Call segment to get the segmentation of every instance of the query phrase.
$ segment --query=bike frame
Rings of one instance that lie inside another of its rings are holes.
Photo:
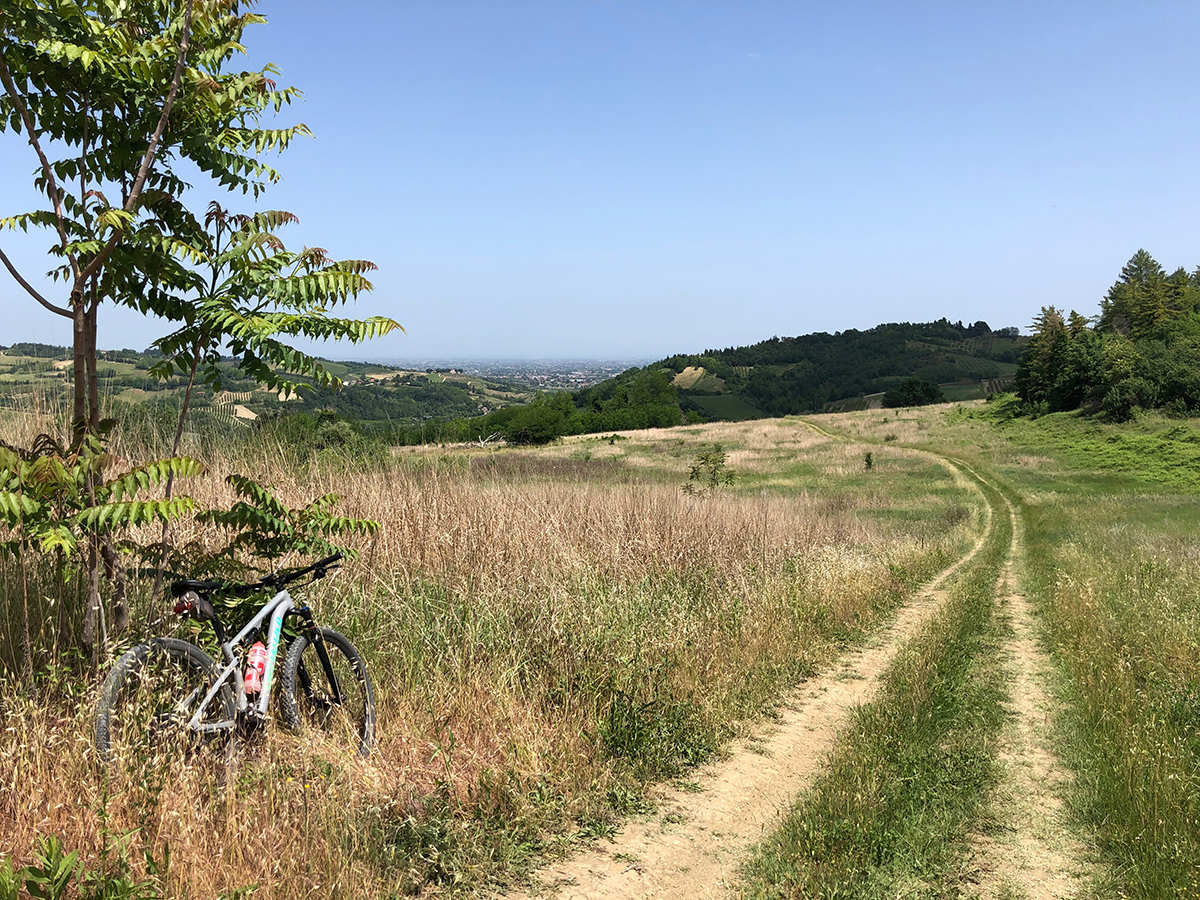
[[[277,659],[282,639],[282,628],[284,620],[289,613],[301,613],[286,590],[280,590],[247,624],[239,633],[220,645],[225,666],[188,723],[189,730],[206,733],[237,728],[238,719],[250,712],[255,718],[266,719]],[[269,616],[270,620],[267,643],[267,659],[256,706],[251,707],[241,670],[241,662],[234,650],[252,634],[259,631]],[[219,722],[201,723],[201,719],[208,705],[224,685],[232,679],[237,699],[237,709],[235,718]],[[323,644],[317,650],[324,666],[329,666]],[[311,625],[311,614],[306,617]]]

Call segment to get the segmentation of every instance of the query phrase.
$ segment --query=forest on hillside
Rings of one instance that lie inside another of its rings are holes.
[[[1138,409],[1161,409],[1178,416],[1200,415],[1200,267],[1190,272],[1181,267],[1169,273],[1143,248],[1132,257],[1101,301],[1098,315],[1089,317],[1073,310],[1068,313],[1053,306],[1043,307],[1033,324],[1034,333],[1020,361],[1015,387],[1028,412],[1038,413],[1081,409],[1101,413],[1118,422],[1129,418]]]
[[[933,384],[977,384],[982,397],[984,382],[1012,377],[1025,340],[1015,326],[993,330],[982,320],[969,325],[943,318],[931,323],[888,323],[863,331],[852,329],[832,334],[822,332],[794,337],[775,337],[749,346],[706,351],[699,355],[676,355],[663,360],[661,365],[677,373],[702,370],[707,376],[683,391],[684,400],[705,406],[703,398],[716,393],[737,398],[760,415],[772,416],[822,411],[834,404],[893,389],[909,378]]]

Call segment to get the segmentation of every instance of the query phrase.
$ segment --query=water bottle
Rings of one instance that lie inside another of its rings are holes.
[[[267,658],[267,651],[265,645],[260,641],[256,641],[250,649],[247,659],[247,667],[244,682],[246,693],[256,693],[261,689]]]

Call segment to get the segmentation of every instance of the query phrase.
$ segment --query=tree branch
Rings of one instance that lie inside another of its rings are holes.
[[[48,301],[31,285],[24,279],[0,248],[0,260],[19,284],[39,303],[49,311],[71,319],[73,315],[70,310],[53,304]]]
[[[194,0],[187,0],[183,26],[175,70],[159,121],[123,207],[126,212],[133,212],[152,165],[178,91],[186,65],[186,57],[189,41]],[[120,232],[114,229],[114,233],[100,253],[94,258],[78,276],[80,280],[85,280],[97,271],[111,254],[122,236]]]
[[[90,104],[90,97],[84,102],[83,136],[80,143],[79,171],[80,205],[81,210],[86,209],[86,164],[89,147],[89,138],[88,131]]]
[[[0,56],[0,80],[20,115],[29,141],[40,161],[44,176],[47,180],[46,192],[53,205],[57,218],[57,227],[62,247],[69,261],[73,275],[77,281],[81,276],[75,255],[67,250],[70,243],[66,233],[60,191],[51,165],[40,144],[26,105],[17,90],[14,81],[1,53]]]

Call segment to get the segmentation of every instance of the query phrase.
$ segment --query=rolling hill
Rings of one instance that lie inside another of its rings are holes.
[[[928,323],[887,323],[871,329],[772,338],[752,345],[671,356],[643,368],[631,369],[575,397],[581,407],[593,396],[609,396],[620,384],[628,384],[648,372],[663,370],[670,374],[682,411],[694,411],[706,418],[736,420],[810,412],[864,408],[878,404],[878,396],[911,377],[941,385],[950,399],[980,397],[1011,384],[1020,354],[1027,341],[1014,326],[993,331],[984,321],[968,325],[941,319]]]

